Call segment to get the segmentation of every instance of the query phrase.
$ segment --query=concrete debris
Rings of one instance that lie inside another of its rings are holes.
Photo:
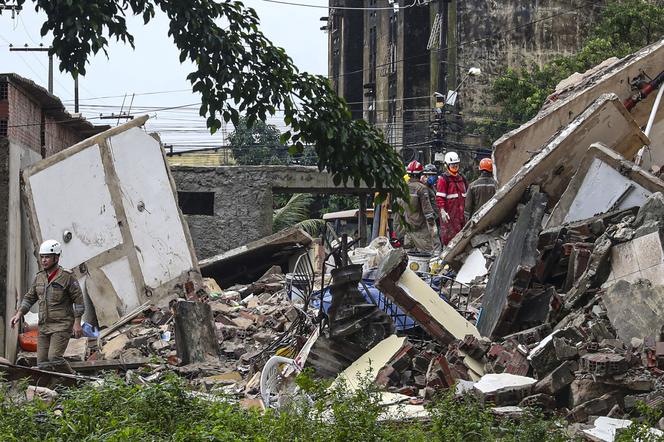
[[[456,340],[462,339],[469,334],[479,337],[480,335],[476,327],[464,318],[449,304],[440,298],[438,294],[412,271],[407,267],[408,255],[402,250],[393,250],[380,265],[376,280],[376,286],[381,290],[395,303],[401,307],[411,316],[435,339],[444,344],[448,344]]]
[[[497,260],[488,279],[482,306],[483,312],[478,323],[478,330],[484,336],[492,337],[496,334],[504,335],[512,331],[512,323],[520,308],[526,291],[530,285],[533,270],[538,258],[537,244],[547,199],[545,194],[533,191],[527,204],[523,207],[507,240],[505,248]]]
[[[103,370],[123,370],[129,383],[158,382],[171,371],[190,381],[202,394],[225,393],[249,408],[277,408],[299,394],[293,378],[307,368],[314,376],[356,389],[366,380],[382,389],[385,408],[404,404],[413,418],[427,417],[423,405],[443,390],[475,395],[501,417],[518,419],[529,406],[564,416],[595,440],[610,440],[631,421],[618,419],[636,411],[638,400],[655,407],[664,405],[664,182],[636,163],[635,155],[652,141],[641,131],[642,101],[631,114],[615,92],[595,85],[574,95],[574,83],[556,93],[567,97],[559,107],[553,105],[529,124],[497,141],[495,154],[501,188],[475,214],[438,257],[420,265],[430,271],[413,272],[403,249],[393,249],[385,237],[364,248],[353,248],[355,241],[345,235],[315,239],[298,228],[290,228],[205,260],[197,266],[180,213],[164,216],[174,199],[169,191],[162,199],[148,193],[134,209],[126,172],[134,170],[119,150],[129,142],[145,147],[146,159],[155,148],[133,122],[73,147],[71,152],[30,169],[26,176],[35,238],[50,237],[54,229],[65,230],[59,212],[52,223],[38,223],[39,214],[51,207],[39,189],[53,170],[68,174],[65,160],[101,154],[115,174],[104,182],[102,173],[88,177],[105,197],[78,213],[83,226],[103,202],[132,215],[134,210],[174,221],[179,251],[172,266],[158,258],[148,259],[159,247],[137,246],[152,228],[160,236],[164,228],[131,223],[118,231],[115,215],[103,215],[95,229],[105,250],[87,249],[76,234],[66,254],[97,314],[89,323],[100,327],[98,336],[72,341],[68,355],[74,368],[90,374]],[[10,378],[79,383],[91,378],[34,370],[35,352],[23,351],[19,356],[20,365],[0,361],[0,370]],[[578,79],[586,85],[593,77],[617,86],[617,69],[635,70],[633,62],[664,51],[661,43],[628,62],[620,60]],[[168,168],[162,172],[162,188],[171,189]],[[102,163],[87,159],[85,165]]]
[[[607,417],[598,417],[593,423],[593,428],[583,430],[583,433],[588,436],[594,441],[613,442],[618,434],[619,430],[627,428],[633,424],[632,420],[618,419]],[[653,428],[648,431],[649,436],[658,437],[664,436],[664,432],[658,429]]]

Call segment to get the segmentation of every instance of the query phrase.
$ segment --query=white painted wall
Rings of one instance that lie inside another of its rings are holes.
[[[629,186],[633,186],[623,201],[617,205],[616,210],[643,205],[651,192],[624,176],[610,166],[596,157],[587,172],[564,219],[564,224],[593,217],[598,214],[606,212],[614,205]]]
[[[190,280],[196,285],[201,283],[197,263],[189,246],[189,237],[178,207],[160,144],[136,126],[146,119],[140,118],[124,125],[97,136],[90,145],[85,142],[57,154],[27,170],[28,194],[34,207],[33,225],[42,239],[51,238],[62,241],[64,232],[69,231],[73,233],[72,241],[63,244],[62,266],[76,270],[86,294],[94,305],[97,318],[101,326],[111,325],[128,312],[147,301],[161,302],[172,296],[183,295],[185,283]],[[86,264],[85,274],[81,274],[81,264]]]
[[[123,311],[132,310],[141,304],[138,295],[134,279],[132,275],[129,260],[126,256],[122,258],[112,262],[101,267],[101,269],[110,281],[117,295],[120,299],[123,305]]]
[[[165,165],[159,143],[139,128],[133,128],[110,138],[108,142],[112,153],[114,167],[120,182],[123,205],[145,282],[149,287],[156,287],[191,269],[193,265],[191,255]]]
[[[31,176],[30,181],[34,203],[42,239],[55,239],[62,243],[63,250],[60,262],[63,267],[70,269],[122,243],[122,238],[116,214],[112,204],[110,192],[107,187],[99,146],[94,145],[51,166]],[[73,237],[69,244],[63,241],[64,231],[72,231]]]

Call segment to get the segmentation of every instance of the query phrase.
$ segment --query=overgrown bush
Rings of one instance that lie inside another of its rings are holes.
[[[370,384],[353,392],[341,383],[333,388],[305,379],[298,381],[316,401],[298,403],[279,413],[244,410],[227,398],[214,401],[194,396],[183,381],[172,374],[160,384],[128,385],[118,377],[106,377],[102,386],[89,385],[64,390],[55,403],[47,405],[39,401],[16,401],[17,394],[10,394],[5,386],[0,393],[0,441],[233,441],[240,440],[263,441],[433,441],[533,441],[542,442],[567,440],[558,422],[535,414],[527,416],[517,422],[496,419],[485,406],[471,399],[459,400],[448,394],[442,396],[430,407],[431,421],[423,422],[401,419],[387,421],[380,419],[383,409],[380,403],[380,393]]]

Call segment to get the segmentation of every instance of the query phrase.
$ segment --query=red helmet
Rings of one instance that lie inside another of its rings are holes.
[[[409,174],[418,174],[423,172],[423,165],[419,162],[417,160],[413,160],[408,164],[407,169],[406,169]]]
[[[480,161],[479,166],[479,170],[483,170],[488,172],[492,172],[493,168],[492,160],[489,158],[484,158]]]

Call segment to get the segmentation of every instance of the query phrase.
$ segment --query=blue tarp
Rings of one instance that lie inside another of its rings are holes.
[[[416,326],[414,320],[408,316],[396,305],[387,300],[387,309],[386,306],[386,298],[374,285],[374,280],[363,280],[371,296],[367,292],[362,284],[358,284],[358,288],[368,303],[377,303],[378,307],[390,315],[393,320],[397,331],[409,330]],[[324,290],[323,303],[323,308],[326,313],[330,307],[332,295],[329,288]],[[319,308],[320,292],[314,292],[312,303],[312,307]]]

